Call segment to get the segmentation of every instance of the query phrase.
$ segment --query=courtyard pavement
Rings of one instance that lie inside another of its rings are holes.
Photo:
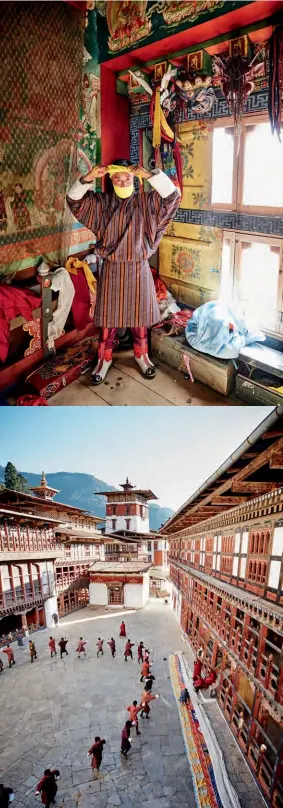
[[[60,622],[59,628],[42,632],[33,637],[39,657],[31,666],[27,648],[23,651],[15,647],[16,665],[9,671],[3,654],[5,668],[1,680],[0,781],[15,789],[15,808],[39,808],[40,798],[34,798],[35,786],[47,767],[58,767],[62,776],[58,783],[57,808],[112,808],[119,805],[126,808],[170,808],[196,808],[190,771],[185,751],[177,709],[170,682],[168,662],[169,654],[185,650],[180,630],[173,614],[164,603],[151,601],[144,610],[124,615],[128,637],[138,645],[140,640],[152,650],[153,672],[156,677],[154,692],[162,697],[152,704],[150,721],[140,719],[140,737],[132,730],[132,747],[127,760],[121,759],[120,748],[121,731],[128,716],[126,708],[135,698],[139,701],[142,691],[135,647],[133,660],[125,663],[123,655],[125,641],[118,638],[121,615],[109,610],[103,615],[87,609],[74,613]],[[87,752],[97,734],[107,740],[99,779],[95,779]],[[48,640],[51,633],[58,641],[64,634],[68,639],[69,656],[50,658]],[[78,659],[75,651],[79,636],[88,640],[87,656]],[[98,636],[105,638],[105,655],[97,659],[95,646]],[[112,636],[116,637],[117,655],[113,660],[106,641]],[[259,791],[256,806],[260,805]],[[246,767],[245,772],[252,779]]]

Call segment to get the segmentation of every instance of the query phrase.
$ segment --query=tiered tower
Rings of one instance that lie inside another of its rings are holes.
[[[40,485],[34,487],[30,487],[29,490],[33,492],[34,496],[42,499],[42,498],[47,500],[52,501],[54,497],[60,491],[55,489],[54,489],[49,486],[46,480],[45,474],[42,470],[42,475]]]
[[[151,490],[146,490],[138,489],[130,483],[127,476],[126,482],[120,485],[122,491],[105,491],[100,493],[107,497],[106,512],[106,523],[105,530],[107,534],[123,530],[133,531],[139,533],[149,533],[149,524],[148,501],[158,499]]]

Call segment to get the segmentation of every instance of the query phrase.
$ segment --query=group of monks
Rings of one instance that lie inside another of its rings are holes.
[[[193,676],[194,689],[197,692],[202,689],[206,690],[215,683],[217,676],[215,670],[211,669],[213,668],[209,666],[207,674],[203,677],[201,676],[202,666],[203,665],[202,658],[202,649],[198,653],[194,663]]]
[[[8,663],[8,667],[11,669],[14,664],[15,666],[16,662],[14,655],[14,650],[8,642],[5,648],[1,649],[2,653],[6,654]],[[30,640],[28,644],[29,646],[29,650],[30,662],[33,663],[34,659],[37,659],[37,653],[34,641]],[[0,673],[2,673],[4,666],[2,661],[0,658]],[[23,648],[23,644],[20,646]]]
[[[154,695],[151,693],[153,682],[155,678],[151,671],[150,651],[144,647],[144,643],[141,640],[137,648],[137,662],[142,665],[140,682],[144,682],[144,689],[141,696],[140,702],[134,700],[126,709],[129,716],[124,725],[121,735],[121,754],[126,758],[131,746],[131,730],[133,726],[136,728],[136,735],[140,735],[138,715],[139,717],[149,719],[150,709],[150,702],[158,698],[158,694]],[[103,750],[106,741],[97,735],[87,754],[92,757],[92,769],[98,774],[102,762]],[[126,639],[124,654],[124,660],[133,659],[132,647],[136,644],[126,637],[126,627],[123,620],[120,626],[120,637]],[[116,643],[113,637],[108,642],[113,658],[116,653]],[[97,644],[97,656],[103,655],[103,639],[99,638]]]

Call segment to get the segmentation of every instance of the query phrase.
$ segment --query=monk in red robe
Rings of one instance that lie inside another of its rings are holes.
[[[104,639],[99,637],[97,643],[96,642],[97,650],[97,657],[98,659],[100,653],[102,655],[104,654],[103,647]]]
[[[211,668],[209,668],[208,673],[203,679],[200,675],[194,682],[194,687],[196,692],[199,692],[200,688],[206,690],[215,683],[217,676],[215,671]]]
[[[143,642],[139,642],[141,643],[138,646],[137,653],[138,651],[138,663],[142,662],[142,664],[144,660],[143,655],[144,647]]]
[[[51,636],[49,640],[48,646],[49,644],[51,659],[53,656],[53,654],[57,655],[55,639]]]
[[[144,661],[141,670],[141,676],[140,681],[144,681],[144,676],[145,678],[149,675],[150,669],[150,665],[148,661]]]
[[[9,669],[10,668],[15,664],[14,653],[12,648],[8,643],[7,646],[3,651],[7,656],[9,665]]]
[[[132,721],[131,720],[127,720],[121,734],[121,752],[125,758],[126,756],[127,758],[127,754],[131,747],[131,743],[130,734],[132,725]]]
[[[133,724],[135,724],[136,728],[136,734],[138,735],[140,734],[139,730],[138,717],[137,719],[138,714],[142,709],[142,704],[138,705],[137,701],[135,700],[134,700],[132,705],[127,706],[127,711],[129,712],[130,718]]]
[[[63,654],[64,654],[68,655],[67,646],[68,641],[66,638],[62,637],[58,644],[60,648],[60,657],[62,660]]]
[[[134,357],[143,375],[150,379],[155,376],[156,370],[148,356],[147,330],[160,321],[160,314],[148,258],[155,253],[165,231],[180,205],[180,193],[169,177],[158,169],[150,173],[140,166],[132,166],[128,160],[117,160],[110,166],[96,166],[85,176],[76,181],[69,190],[67,202],[74,216],[96,235],[95,254],[104,260],[99,279],[94,322],[100,329],[100,340],[98,352],[98,362],[92,374],[92,383],[97,385],[103,382],[112,363],[112,352],[117,329],[131,328],[134,341]],[[113,186],[110,193],[93,193],[93,181],[109,173]],[[135,193],[134,177],[148,181],[152,189],[147,193]]]
[[[193,680],[194,684],[195,682],[201,675],[202,666],[202,662],[200,658],[197,658],[194,663],[193,674]]]
[[[105,739],[101,739],[98,735],[97,737],[96,735],[94,744],[91,747],[88,752],[88,756],[92,756],[92,761],[91,765],[93,770],[99,771],[101,765],[103,752],[103,747],[106,743]]]
[[[130,657],[132,660],[133,658],[132,651],[132,647],[136,644],[133,642],[132,644],[129,638],[126,643],[125,647],[124,656],[126,662],[128,657]]]
[[[126,627],[124,621],[122,621],[120,627],[120,635],[118,636],[122,637],[126,637]]]
[[[114,659],[116,652],[116,646],[115,639],[112,637],[108,642],[108,644],[110,648],[112,656]]]
[[[76,650],[77,654],[78,652],[78,658],[80,658],[80,654],[82,653],[85,655],[86,655],[85,646],[87,643],[87,641],[85,641],[84,642],[83,637],[80,637],[77,649]]]
[[[151,701],[156,699],[160,697],[157,693],[155,696],[150,693],[151,692],[145,691],[142,693],[141,702],[142,708],[141,713],[141,717],[143,718],[145,713],[146,719],[150,718],[149,717],[150,709],[149,705]]]
[[[37,789],[35,793],[35,796],[41,792],[41,799],[42,803],[47,807],[45,808],[50,808],[51,804],[55,801],[57,790],[57,786],[56,781],[60,776],[59,770],[54,770],[46,769],[42,778],[37,785]]]

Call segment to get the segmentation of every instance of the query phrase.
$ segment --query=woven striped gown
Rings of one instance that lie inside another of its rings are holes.
[[[103,265],[99,279],[94,320],[96,326],[111,328],[139,327],[143,326],[150,327],[161,320],[152,275],[148,261],[149,257],[155,252],[168,225],[173,218],[180,202],[179,190],[175,190],[164,199],[156,190],[134,193],[129,199],[119,199],[115,192],[102,194],[87,190],[84,196],[77,201],[68,196],[67,201],[74,217],[96,235],[95,253],[103,259]]]

